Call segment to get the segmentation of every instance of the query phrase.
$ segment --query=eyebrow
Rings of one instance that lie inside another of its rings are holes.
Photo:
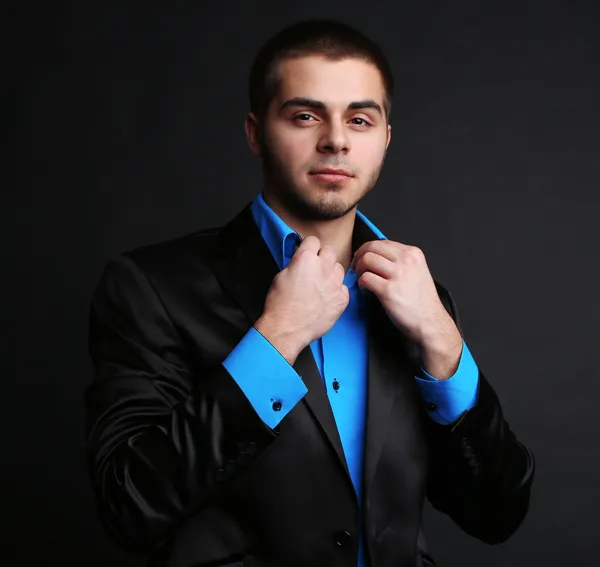
[[[289,107],[306,107],[316,109],[326,109],[326,105],[321,101],[303,97],[295,97],[285,101],[280,108],[282,110]],[[372,109],[376,111],[381,115],[383,115],[381,107],[378,103],[371,99],[367,99],[349,103],[346,110],[351,110]]]

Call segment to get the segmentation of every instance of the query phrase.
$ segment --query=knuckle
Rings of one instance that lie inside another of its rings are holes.
[[[410,259],[417,260],[421,260],[424,256],[424,255],[423,251],[419,248],[415,246],[409,246],[406,250],[406,254]]]
[[[357,269],[360,265],[362,267],[370,265],[370,264],[375,256],[374,252],[367,251],[360,257],[356,264]]]

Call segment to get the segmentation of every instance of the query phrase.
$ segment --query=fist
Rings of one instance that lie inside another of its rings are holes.
[[[300,244],[288,266],[276,275],[266,297],[263,314],[254,326],[289,360],[295,360],[300,351],[316,339],[321,337],[330,330],[349,304],[349,290],[343,283],[345,272],[343,266],[337,262],[333,247],[326,245],[322,247],[318,238],[314,236],[308,236]]]
[[[377,296],[393,323],[411,339],[421,344],[431,335],[439,330],[454,326],[438,295],[423,252],[415,247],[388,240],[378,240],[365,243],[355,253],[352,265],[357,274],[359,287],[369,290]]]

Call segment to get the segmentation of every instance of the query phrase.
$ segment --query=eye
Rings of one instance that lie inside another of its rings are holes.
[[[309,121],[314,118],[313,116],[307,113],[301,113],[294,116],[294,119],[297,120],[305,122]]]
[[[356,125],[359,126],[370,126],[370,123],[364,118],[360,117],[356,117],[350,120]]]

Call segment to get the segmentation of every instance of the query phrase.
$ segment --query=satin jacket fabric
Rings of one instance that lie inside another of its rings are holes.
[[[267,291],[278,269],[252,218],[249,205],[225,227],[219,227],[125,253],[107,264],[94,294],[90,314],[90,350],[96,375],[86,393],[89,468],[100,518],[107,531],[125,548],[149,556],[149,565],[174,567],[229,566],[357,566],[359,507],[322,380],[309,347],[303,350],[294,365],[309,391],[275,430],[265,426],[222,363],[262,312]],[[517,440],[504,419],[498,399],[480,368],[477,404],[449,426],[430,419],[413,378],[419,367],[418,350],[394,327],[374,295],[369,294],[369,369],[364,476],[364,534],[368,564],[374,567],[432,566],[420,525],[424,497],[468,533],[490,544],[504,541],[518,528],[527,511],[535,464],[531,452]],[[357,218],[353,238],[353,249],[376,237],[369,227]],[[456,307],[448,291],[437,283],[440,297],[460,328]]]

